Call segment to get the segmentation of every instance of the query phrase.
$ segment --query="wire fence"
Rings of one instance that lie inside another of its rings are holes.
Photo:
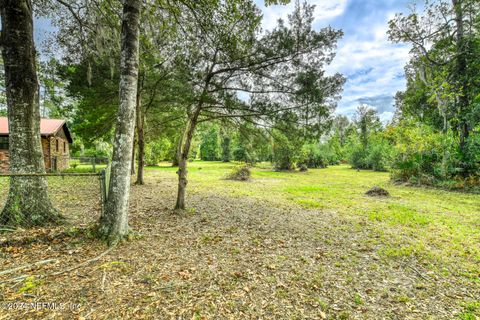
[[[45,179],[47,183],[48,196],[59,215],[52,214],[50,215],[41,214],[34,208],[17,216],[15,221],[9,220],[2,216],[3,210],[0,214],[0,231],[17,232],[21,232],[26,229],[39,228],[64,228],[64,226],[74,226],[80,228],[85,228],[90,226],[97,222],[103,212],[108,193],[108,186],[110,170],[108,165],[97,172],[63,172],[34,174],[32,173],[0,173],[0,207],[3,208],[6,204],[12,179],[27,179],[31,182],[40,179]]]
[[[61,172],[91,172],[96,173],[107,167],[109,163],[109,158],[107,157],[88,156],[76,157],[70,157],[67,155],[58,155],[54,156],[44,155],[44,161],[46,172],[52,173]],[[8,173],[10,169],[10,163],[9,154],[3,150],[0,150],[0,173]]]
[[[48,278],[55,283],[54,277],[59,277],[96,262],[113,250],[114,246],[105,251],[105,247],[93,239],[91,231],[103,213],[107,196],[110,176],[110,165],[97,172],[64,172],[32,174],[22,173],[0,173],[0,205],[2,209],[7,201],[12,180],[24,179],[30,182],[41,179],[45,179],[47,183],[48,196],[53,206],[62,217],[58,221],[54,213],[49,222],[38,224],[38,214],[35,206],[25,213],[18,225],[2,225],[0,219],[0,304],[11,303],[17,303],[21,304],[34,303],[43,296],[44,292],[43,282]],[[34,315],[30,313],[19,314],[18,319],[45,317],[45,313]],[[0,319],[13,318],[6,313],[3,318],[0,310]],[[1,210],[0,217],[4,214]]]
[[[80,157],[70,157],[69,164],[69,169],[65,171],[76,172],[98,172],[107,167],[110,159],[106,157],[91,156],[82,156]]]

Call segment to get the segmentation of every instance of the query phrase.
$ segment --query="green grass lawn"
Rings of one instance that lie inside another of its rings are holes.
[[[132,237],[105,255],[105,244],[93,238],[90,226],[100,218],[99,177],[48,177],[50,197],[68,220],[68,225],[0,234],[0,264],[3,270],[32,265],[48,258],[59,262],[1,275],[0,280],[0,301],[32,301],[38,297],[45,301],[73,302],[81,305],[74,315],[86,319],[168,319],[173,318],[200,319],[477,319],[480,315],[480,196],[391,184],[388,173],[352,170],[347,166],[335,166],[303,172],[275,172],[269,164],[260,164],[252,169],[252,179],[245,182],[226,180],[226,176],[238,163],[198,162],[189,163],[189,181],[187,191],[187,211],[173,211],[177,185],[176,168],[167,163],[145,169],[145,185],[132,185],[129,216]],[[9,311],[2,319],[71,318],[71,310],[31,310],[28,314],[21,309]],[[373,186],[385,187],[392,195],[388,198],[368,197],[363,194]],[[0,201],[4,200],[9,179],[0,179]],[[16,283],[1,282],[24,273],[32,277]],[[70,268],[75,271],[47,277],[52,271],[58,272]]]
[[[385,258],[416,257],[431,268],[443,273],[467,278],[472,281],[480,282],[480,196],[477,195],[391,184],[388,173],[352,170],[348,165],[334,166],[324,169],[312,169],[305,173],[295,172],[276,172],[267,164],[260,164],[253,169],[251,182],[230,181],[223,179],[236,164],[230,163],[196,161],[189,163],[189,183],[187,193],[206,192],[237,197],[252,197],[268,201],[274,206],[289,205],[301,206],[309,210],[317,210],[319,215],[324,211],[334,211],[343,217],[356,220],[359,229],[366,225],[376,230],[378,238],[370,239],[372,245],[377,245],[381,247],[380,251]],[[379,198],[364,196],[365,192],[373,186],[379,186],[389,190],[391,198]],[[146,170],[161,170],[173,175],[176,170],[167,164],[157,167],[151,167]]]
[[[63,172],[72,173],[83,173],[94,172],[93,165],[91,164],[78,164],[75,166],[74,166],[71,164],[69,168],[65,170],[63,170]],[[105,164],[97,164],[95,167],[95,172],[99,172],[103,169],[107,167],[107,165]]]

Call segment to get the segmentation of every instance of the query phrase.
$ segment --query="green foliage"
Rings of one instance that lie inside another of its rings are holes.
[[[31,293],[35,291],[38,287],[44,283],[44,281],[39,279],[35,278],[35,276],[30,276],[24,279],[23,285],[18,291],[18,293]]]
[[[221,148],[220,143],[219,130],[217,125],[210,125],[201,133],[200,152],[200,159],[207,161],[215,161],[220,160],[221,156]]]
[[[248,163],[256,163],[255,158],[254,156],[253,158],[244,145],[237,145],[233,151],[233,157],[235,161],[240,161]]]
[[[222,152],[222,161],[225,162],[229,162],[231,158],[231,151],[230,147],[231,143],[231,137],[227,135],[224,135],[222,138],[221,144]]]
[[[353,143],[348,146],[348,160],[354,169],[368,169],[368,165],[366,161],[368,155],[367,152],[360,143]]]
[[[158,165],[158,163],[169,158],[169,153],[172,146],[172,142],[166,138],[162,138],[152,141],[148,142],[145,147],[145,164],[148,166],[153,166]]]
[[[350,164],[356,169],[369,169],[377,171],[387,171],[394,153],[394,149],[392,145],[392,140],[388,135],[388,130],[382,127],[377,116],[376,110],[361,105],[358,109],[354,124],[356,130],[351,130],[344,151]]]
[[[112,147],[110,143],[103,141],[103,139],[98,139],[91,143],[90,143],[88,148],[86,148],[81,138],[77,136],[74,141],[71,147],[71,155],[74,157],[83,157],[81,156],[90,157],[99,157],[110,158],[112,151]]]
[[[294,170],[296,162],[300,159],[300,150],[298,146],[293,142],[282,132],[278,130],[274,130],[273,134],[274,138],[273,147],[273,160],[274,166],[276,170]]]
[[[388,168],[394,152],[393,146],[381,136],[377,136],[370,139],[369,145],[365,148],[362,143],[355,141],[348,146],[348,159],[353,168],[358,169],[370,169],[376,171],[386,171]]]
[[[480,90],[480,65],[478,57],[480,52],[479,9],[478,1],[461,1],[445,2],[438,6],[435,2],[427,2],[421,12],[414,11],[407,15],[397,14],[390,22],[389,36],[392,41],[410,43],[415,53],[406,67],[407,89],[403,92],[397,93],[396,102],[397,110],[395,120],[397,127],[396,148],[399,152],[392,165],[394,169],[392,175],[395,180],[459,189],[470,188],[477,188],[480,180],[479,163],[479,128],[480,120],[478,102]],[[425,47],[422,39],[429,38],[429,45]],[[446,33],[441,30],[452,30]]]
[[[86,59],[77,64],[57,65],[56,72],[59,78],[68,84],[66,87],[66,95],[71,98],[71,105],[66,108],[70,110],[71,121],[70,128],[75,134],[81,138],[88,147],[90,143],[98,139],[102,138],[106,141],[110,140],[112,136],[116,117],[115,117],[118,106],[118,91],[119,75],[117,69],[112,77],[109,59],[96,59],[95,62]]]
[[[302,148],[299,163],[304,164],[309,168],[325,168],[329,165],[339,164],[339,159],[332,148],[329,144],[305,144]]]
[[[266,134],[263,129],[256,127],[249,123],[244,123],[236,129],[232,135],[231,146],[233,159],[236,161],[240,161],[252,164],[262,161],[270,161],[272,151],[270,141],[266,138]]]
[[[397,136],[396,155],[392,164],[392,178],[397,181],[407,182],[417,184],[434,185],[450,189],[478,188],[479,185],[480,167],[478,160],[480,148],[480,144],[476,136],[470,138],[468,141],[467,155],[462,155],[456,142],[455,134],[450,131],[446,133],[441,133],[437,132],[429,126],[425,125],[412,124],[402,126],[397,129]],[[465,157],[469,159],[467,162],[464,161]]]

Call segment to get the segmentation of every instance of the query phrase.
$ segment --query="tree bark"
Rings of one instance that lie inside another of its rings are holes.
[[[175,153],[175,154],[172,160],[172,167],[178,167],[179,165],[179,160],[181,152],[182,144],[182,136],[180,136],[176,142]]]
[[[144,185],[144,163],[145,149],[144,132],[144,128],[145,118],[144,113],[142,109],[141,95],[138,91],[137,95],[136,108],[137,115],[136,118],[137,123],[136,124],[137,131],[138,147],[138,159],[137,176],[136,185]]]
[[[135,133],[133,138],[132,153],[131,168],[130,173],[131,175],[135,175],[136,172],[135,167],[135,156],[137,140],[136,141]],[[134,130],[135,132],[135,129]]]
[[[123,10],[121,38],[120,87],[120,101],[117,119],[116,131],[114,139],[112,163],[111,168],[111,178],[105,211],[100,220],[99,235],[111,245],[126,236],[129,232],[128,219],[128,213],[130,186],[130,175],[135,122],[135,113],[138,77],[139,51],[139,24],[141,0],[124,0]]]
[[[178,188],[177,199],[175,209],[185,210],[185,201],[186,187],[188,182],[187,178],[188,170],[187,171],[188,156],[190,149],[191,143],[195,130],[201,110],[201,105],[195,111],[189,121],[183,136],[180,141],[181,141],[181,146],[179,149],[178,159],[179,163],[179,168],[177,172],[179,180],[178,181]]]
[[[33,24],[32,5],[30,0],[2,0],[0,4],[0,10],[2,26],[2,54],[4,62],[9,131],[10,172],[15,173],[45,173],[45,168],[40,135],[40,119],[38,81],[36,70],[35,50],[33,36]],[[10,177],[10,187],[6,203],[0,215],[0,225],[25,226],[36,226],[60,222],[62,218],[57,210],[55,210],[48,196],[46,177],[35,176],[19,177]]]

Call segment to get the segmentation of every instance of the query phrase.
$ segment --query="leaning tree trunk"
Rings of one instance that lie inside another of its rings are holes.
[[[137,93],[136,108],[137,113],[136,118],[137,123],[136,124],[138,144],[138,160],[137,175],[137,179],[135,183],[138,185],[144,185],[144,162],[145,150],[144,129],[145,117],[143,111],[142,113],[141,97],[140,93]]]
[[[175,154],[172,160],[172,167],[178,167],[179,165],[179,160],[181,152],[183,139],[182,141],[182,136],[180,136],[176,142],[175,145]]]
[[[9,126],[9,137],[10,171],[14,173],[45,173],[45,168],[41,146],[40,129],[40,118],[38,88],[33,31],[32,5],[30,0],[2,0],[0,4],[2,27],[2,53],[4,64]],[[46,178],[37,176],[29,177],[11,177],[9,191],[6,203],[0,215],[0,225],[26,226],[41,225],[60,222],[61,217],[54,208],[48,196]]]
[[[113,153],[111,169],[111,178],[105,211],[100,220],[99,235],[111,245],[127,235],[129,230],[128,221],[128,213],[130,186],[130,171],[135,122],[135,110],[137,89],[139,54],[139,24],[141,0],[125,0],[123,7],[122,29],[121,33],[120,94],[120,102],[113,148]]]
[[[187,177],[187,170],[188,156],[190,149],[191,144],[201,109],[199,106],[189,121],[185,132],[181,140],[182,142],[181,147],[179,151],[178,158],[178,170],[177,172],[179,180],[178,181],[178,188],[177,199],[175,209],[185,210],[185,201],[186,187],[188,182]]]

